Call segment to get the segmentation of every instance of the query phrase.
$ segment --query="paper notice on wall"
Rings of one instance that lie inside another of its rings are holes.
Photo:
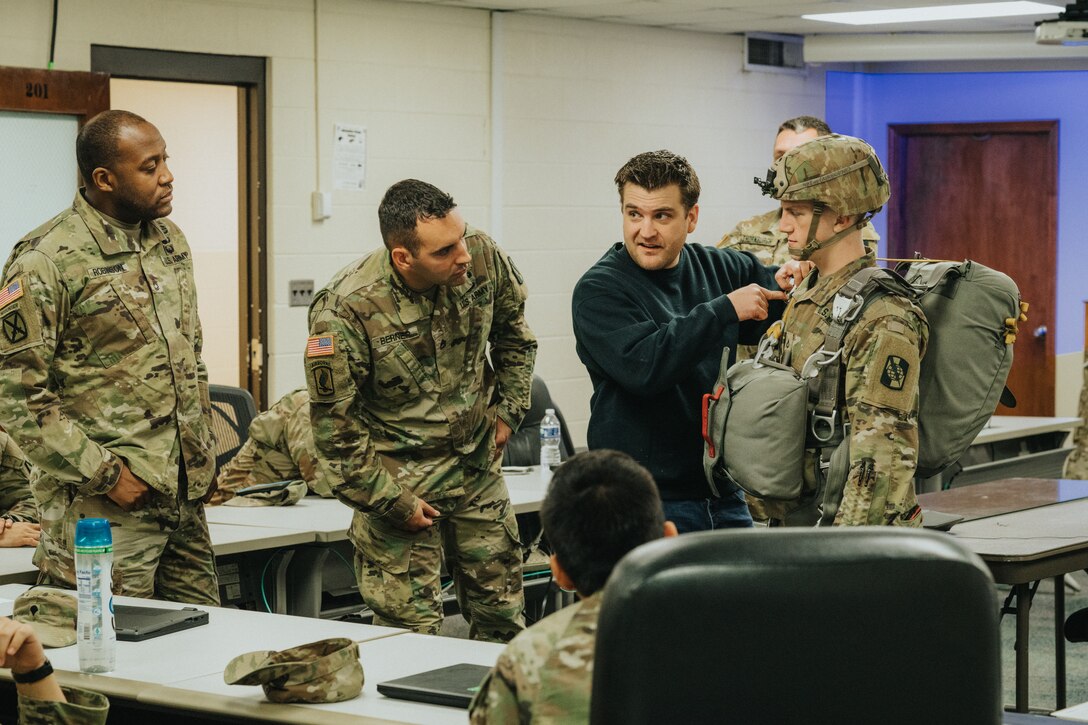
[[[335,190],[351,190],[356,191],[365,189],[366,159],[366,130],[363,126],[336,123],[335,128],[333,163],[333,185]]]

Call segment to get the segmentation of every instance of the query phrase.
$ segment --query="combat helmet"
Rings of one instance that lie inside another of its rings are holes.
[[[864,227],[889,199],[890,191],[888,178],[874,150],[864,141],[855,137],[833,134],[808,141],[786,152],[769,170],[765,180],[754,178],[766,196],[785,201],[813,201],[814,207],[813,216],[805,246],[799,250],[790,249],[791,256],[807,260],[814,252],[837,242],[853,231]],[[859,215],[854,225],[818,243],[815,239],[820,217],[826,208],[840,215]]]

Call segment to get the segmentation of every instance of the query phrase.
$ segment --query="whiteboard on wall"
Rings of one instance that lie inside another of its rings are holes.
[[[71,205],[77,188],[77,166],[75,156],[75,143],[78,127],[77,116],[21,112],[0,111],[0,264],[6,262],[16,242],[26,234]]]

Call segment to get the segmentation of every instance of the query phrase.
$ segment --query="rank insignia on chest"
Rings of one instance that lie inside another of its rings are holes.
[[[306,349],[306,357],[310,358],[326,356],[334,354],[334,341],[332,335],[325,335],[321,336],[316,336],[308,338]]]
[[[23,288],[20,280],[15,280],[0,292],[0,308],[1,308],[23,296]]]
[[[909,369],[909,364],[902,358],[894,355],[890,355],[886,358],[881,379],[881,383],[886,387],[892,390],[902,390],[906,380]]]

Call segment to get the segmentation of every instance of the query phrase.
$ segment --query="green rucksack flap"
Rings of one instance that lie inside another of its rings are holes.
[[[1019,290],[1011,277],[968,259],[962,263],[915,261],[897,270],[918,293],[916,301],[926,315],[930,329],[928,346],[921,365],[919,384],[919,448],[917,477],[935,476],[956,462],[972,443],[995,411],[1012,365],[1015,324],[1021,314]]]

